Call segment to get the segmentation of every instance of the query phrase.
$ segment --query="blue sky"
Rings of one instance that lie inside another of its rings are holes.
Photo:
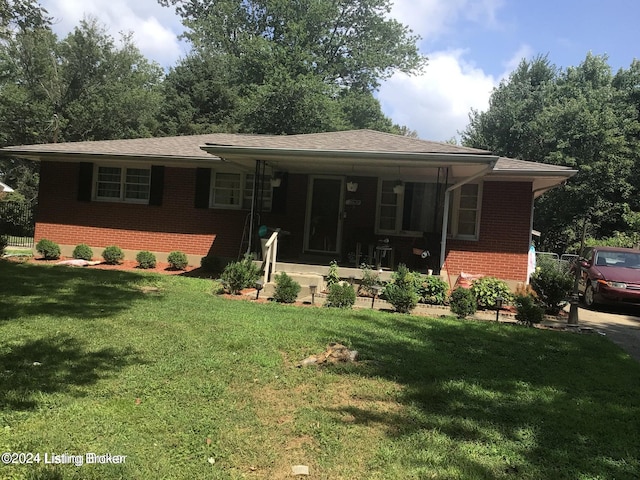
[[[377,94],[385,113],[395,121],[417,131],[421,138],[441,141],[456,137],[466,126],[470,109],[486,110],[491,90],[514,69],[523,57],[529,59],[538,54],[547,55],[552,63],[564,68],[581,64],[588,52],[608,55],[611,69],[628,68],[634,58],[640,58],[640,2],[635,0],[396,0],[391,15],[409,26],[422,37],[419,49],[431,59],[423,75],[410,77],[399,73],[383,84]],[[176,39],[182,28],[172,9],[162,7],[154,0],[41,0],[55,20],[54,30],[63,37],[86,15],[96,16],[116,39],[121,31],[132,31],[136,43],[146,57],[157,61],[165,67],[173,65],[189,49]]]

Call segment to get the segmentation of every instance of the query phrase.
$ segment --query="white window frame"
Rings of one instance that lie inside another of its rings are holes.
[[[238,210],[250,210],[250,206],[253,194],[253,181],[251,181],[251,187],[247,188],[247,179],[256,174],[236,171],[224,170],[212,170],[209,197],[209,207],[215,209]],[[216,181],[217,175],[235,175],[239,178],[238,199],[238,203],[234,204],[220,203],[216,201]],[[266,199],[262,210],[265,212],[270,212],[272,207],[273,191],[271,187],[270,193]],[[270,174],[265,173],[265,184],[270,186]],[[248,201],[249,206],[245,207]]]
[[[149,202],[151,191],[151,167],[147,165],[135,164],[95,164],[94,167],[92,189],[93,187],[92,195],[93,201],[106,202],[129,203],[138,204],[148,204]],[[147,194],[147,199],[125,198],[127,182],[127,170],[131,169],[145,170],[149,172],[149,178]],[[99,181],[99,174],[100,168],[116,168],[120,169],[120,192],[118,197],[107,197],[98,195],[98,184],[103,183]]]
[[[477,241],[479,239],[481,211],[483,191],[483,182],[473,182],[463,185],[453,191],[451,199],[452,204],[450,210],[450,216],[448,224],[449,225],[447,234],[448,238],[463,240]],[[467,185],[477,185],[478,191],[475,209],[468,208],[462,210],[472,210],[476,212],[475,225],[473,234],[463,234],[459,233],[460,214],[461,208],[460,208],[462,188]]]

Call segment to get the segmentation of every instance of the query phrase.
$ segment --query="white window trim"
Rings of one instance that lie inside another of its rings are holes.
[[[145,205],[149,203],[151,184],[151,166],[144,164],[116,163],[118,164],[94,164],[92,182],[92,200],[99,202],[124,203],[137,204],[141,204]],[[126,186],[126,175],[127,169],[140,169],[149,171],[149,190],[147,199],[133,199],[125,198]],[[121,177],[120,182],[120,195],[118,198],[112,197],[102,197],[98,196],[98,186],[99,180],[98,173],[100,167],[107,168],[119,168]]]
[[[223,210],[249,210],[249,208],[243,208],[245,199],[251,197],[253,193],[252,190],[247,191],[245,187],[247,175],[256,175],[252,172],[243,172],[235,170],[212,170],[210,183],[209,196],[209,208]],[[215,202],[215,183],[217,174],[234,174],[240,176],[240,186],[239,195],[240,201],[239,205],[220,204]],[[272,205],[262,211],[266,213],[271,211]],[[265,172],[265,177],[270,178],[271,176],[271,172]],[[272,189],[271,200],[273,200],[273,187]]]
[[[449,224],[450,232],[446,237],[457,240],[478,241],[480,232],[480,223],[482,207],[483,187],[483,181],[478,182],[471,182],[468,184],[474,184],[478,185],[478,192],[476,208],[477,216],[476,214],[475,235],[459,234],[458,231],[460,205],[460,201],[462,186],[453,191],[451,214],[448,224]]]

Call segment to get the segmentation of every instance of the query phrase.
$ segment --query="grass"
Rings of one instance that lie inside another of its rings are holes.
[[[230,300],[210,295],[210,281],[176,276],[31,265],[0,261],[0,451],[81,454],[88,452],[128,455],[122,465],[0,465],[0,478],[55,479],[105,479],[136,478],[195,479],[290,478],[292,465],[309,465],[312,479],[637,479],[640,471],[640,365],[605,338],[479,322],[424,318],[366,310],[342,311]],[[320,368],[295,368],[296,361],[323,350],[331,340],[341,342],[361,352],[358,364]]]

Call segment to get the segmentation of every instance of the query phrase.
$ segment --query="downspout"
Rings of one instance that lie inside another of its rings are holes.
[[[478,178],[483,176],[492,171],[498,159],[492,161],[487,168],[449,187],[445,190],[443,224],[441,236],[440,269],[442,271],[445,262],[446,246],[448,223],[450,198],[450,193],[454,190]]]

